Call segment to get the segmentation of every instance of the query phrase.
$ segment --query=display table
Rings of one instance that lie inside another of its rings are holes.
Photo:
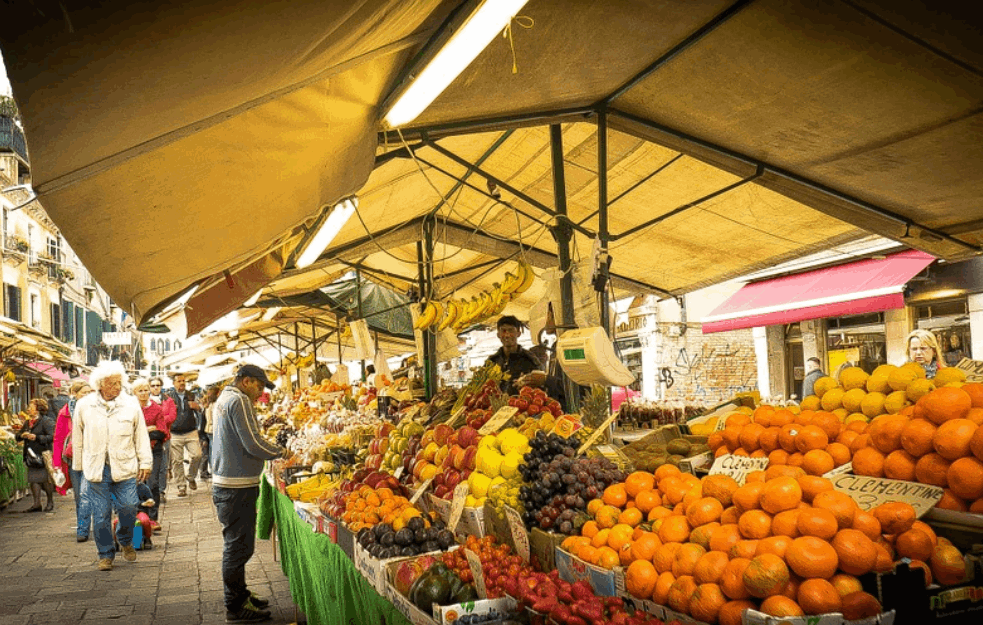
[[[313,625],[331,624],[344,625],[366,623],[385,625],[408,625],[409,621],[386,599],[379,595],[371,585],[357,570],[354,564],[327,535],[314,533],[311,526],[298,517],[292,501],[273,487],[268,480],[262,479],[260,487],[257,527],[258,537],[267,540],[275,529],[279,545],[281,568],[289,579],[292,598],[297,606],[307,617],[307,622]]]

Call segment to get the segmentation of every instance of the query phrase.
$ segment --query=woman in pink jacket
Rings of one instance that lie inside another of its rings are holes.
[[[76,381],[71,386],[69,403],[62,408],[57,417],[53,443],[52,458],[54,467],[60,467],[66,478],[64,485],[56,488],[58,494],[65,495],[70,487],[73,491],[76,506],[77,524],[77,542],[84,542],[88,540],[91,526],[91,515],[84,492],[85,481],[82,471],[76,471],[72,469],[71,457],[63,454],[71,452],[70,435],[72,431],[72,419],[76,402],[93,390],[86,381]]]

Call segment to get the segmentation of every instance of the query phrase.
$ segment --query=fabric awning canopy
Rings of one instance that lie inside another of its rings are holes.
[[[603,112],[609,132],[607,181],[614,271],[631,289],[677,295],[874,232],[951,261],[974,256],[983,237],[983,40],[979,36],[981,14],[964,1],[815,3],[802,0],[529,0],[507,38],[497,37],[412,124],[396,133],[383,128],[381,105],[454,9],[465,4],[455,0],[298,0],[287,5],[206,0],[170,5],[153,2],[35,2],[9,3],[0,22],[0,41],[30,149],[32,182],[43,204],[93,275],[121,307],[141,321],[200,281],[210,281],[194,311],[198,327],[253,295],[254,280],[235,280],[242,270],[268,259],[255,279],[267,280],[276,268],[316,289],[349,268],[333,261],[357,249],[365,254],[347,260],[395,275],[413,267],[418,217],[440,206],[452,228],[441,257],[474,265],[515,254],[516,241],[536,244],[537,268],[555,262],[555,245],[540,225],[460,188],[444,200],[434,199],[434,186],[446,196],[456,183],[430,165],[409,159],[403,140],[435,167],[484,189],[489,179],[476,165],[524,194],[498,187],[509,203],[545,223],[555,220],[548,124],[562,124],[570,218],[586,231],[599,232],[598,120]],[[322,260],[323,275],[298,276],[289,268],[290,243],[323,207],[358,192],[368,235],[353,218]],[[444,280],[449,293],[485,268]],[[583,255],[593,237],[578,231],[573,253]],[[507,144],[490,151],[504,130],[516,130]],[[452,161],[434,143],[467,162]]]
[[[25,366],[36,371],[50,379],[53,383],[55,387],[60,387],[70,381],[70,376],[62,371],[57,367],[48,363],[40,362],[25,363]]]
[[[745,286],[701,320],[703,334],[763,326],[902,308],[904,304],[903,286],[936,259],[920,251],[911,250],[890,255],[883,259],[871,259],[750,284]]]

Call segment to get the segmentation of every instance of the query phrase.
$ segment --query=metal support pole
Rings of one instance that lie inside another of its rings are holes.
[[[423,221],[423,270],[424,288],[423,293],[426,299],[430,299],[433,295],[433,286],[434,282],[433,273],[434,235],[436,224],[436,218],[432,215]],[[425,397],[428,402],[437,391],[437,367],[436,334],[425,330],[423,334],[424,342],[424,360],[423,364]]]
[[[598,235],[602,261],[606,260],[608,252],[609,233],[608,226],[608,199],[607,122],[607,115],[605,111],[601,111],[598,115],[597,124],[598,197]],[[602,262],[599,271],[603,274],[604,286],[600,294],[600,315],[601,325],[608,334],[612,336],[610,320],[610,304],[608,296],[608,289],[607,262]]]
[[[564,154],[562,142],[562,131],[559,124],[551,124],[550,129],[552,168],[556,214],[556,224],[552,229],[552,233],[557,243],[561,291],[561,325],[568,329],[575,326],[573,307],[573,293],[570,248],[572,232],[567,214],[567,204],[564,169]],[[564,374],[563,382],[567,403],[566,408],[571,412],[575,412],[579,409],[580,399],[580,391],[578,386]]]
[[[363,319],[362,304],[362,289],[361,270],[356,266],[356,291],[357,311],[358,319]],[[366,364],[364,359],[360,361],[360,376],[362,380],[366,379]]]
[[[299,361],[300,357],[299,336],[299,325],[295,321],[294,326],[295,349],[294,351],[296,360]],[[300,368],[295,366],[297,373],[297,388],[301,390],[304,386],[302,383],[302,376]]]
[[[316,325],[312,317],[311,321],[312,335],[311,345],[312,343],[312,364],[316,370],[317,364],[317,358],[316,354],[317,346]]]

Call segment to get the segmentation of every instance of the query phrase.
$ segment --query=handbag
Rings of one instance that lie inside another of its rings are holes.
[[[72,434],[73,432],[69,431],[65,439],[62,453],[62,457],[71,460],[73,457]]]
[[[46,468],[44,461],[31,447],[26,447],[25,460],[25,465],[29,468],[36,468],[34,469]]]

